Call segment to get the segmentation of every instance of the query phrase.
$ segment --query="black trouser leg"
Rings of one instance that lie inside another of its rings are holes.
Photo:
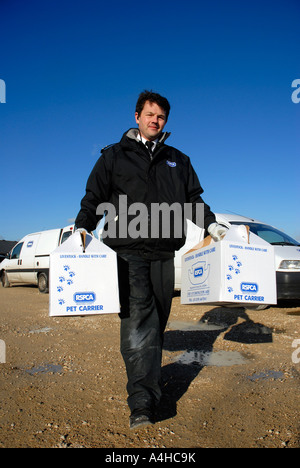
[[[121,351],[126,367],[128,382],[127,386],[128,396],[128,404],[131,412],[136,409],[147,408],[152,409],[159,402],[161,395],[160,381],[163,334],[169,316],[172,300],[174,285],[174,259],[154,261],[146,260],[141,257],[129,254],[120,254],[118,258],[121,311]]]

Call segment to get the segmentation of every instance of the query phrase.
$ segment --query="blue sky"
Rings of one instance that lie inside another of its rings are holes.
[[[190,156],[204,190],[203,197],[215,212],[229,211],[254,217],[274,225],[300,240],[299,180],[300,158],[300,104],[292,101],[292,81],[300,78],[300,0],[214,0],[139,2],[83,0],[0,0],[0,78],[6,83],[6,103],[0,103],[1,212],[0,238],[18,240],[27,233],[64,226],[77,216],[85,190],[86,180],[99,155],[102,147],[118,141],[126,130],[135,126],[134,111],[138,94],[145,89],[152,89],[166,96],[171,104],[171,114],[165,129],[173,133],[167,142]]]

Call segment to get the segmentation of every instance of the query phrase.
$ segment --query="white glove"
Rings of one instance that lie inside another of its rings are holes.
[[[228,229],[224,226],[217,223],[213,223],[209,225],[207,229],[214,241],[220,241],[225,236]]]
[[[73,231],[74,235],[76,232],[82,233],[86,232],[84,233],[88,234],[87,230],[84,228],[77,228]]]

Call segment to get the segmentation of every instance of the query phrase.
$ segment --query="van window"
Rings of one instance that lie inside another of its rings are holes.
[[[69,238],[73,231],[67,231],[63,233],[61,240],[61,244],[67,240]]]
[[[289,245],[296,246],[300,245],[298,242],[283,232],[271,226],[259,223],[246,222],[250,229],[250,231],[257,235],[266,241],[273,245]],[[231,222],[231,224],[235,224],[238,225],[243,223],[237,222]]]
[[[22,243],[17,244],[14,248],[11,254],[11,259],[19,259],[21,250],[23,245],[23,241]]]

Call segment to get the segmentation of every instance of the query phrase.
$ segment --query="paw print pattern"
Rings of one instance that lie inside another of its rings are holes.
[[[232,255],[232,259],[229,265],[228,266],[228,272],[226,273],[226,277],[227,281],[231,281],[235,275],[239,275],[241,272],[242,263],[239,259],[237,255]],[[228,292],[231,293],[233,292],[233,288],[230,286],[228,286],[227,289]]]

